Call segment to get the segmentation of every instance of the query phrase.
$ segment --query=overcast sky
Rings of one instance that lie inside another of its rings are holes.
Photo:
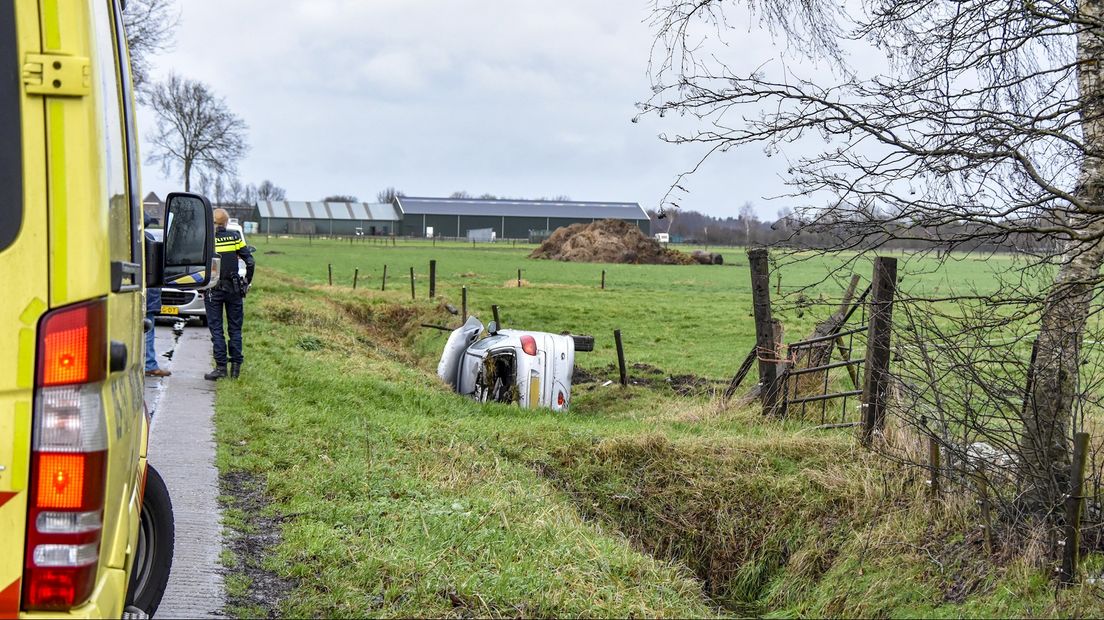
[[[174,50],[156,59],[158,78],[171,71],[208,83],[248,125],[251,149],[238,170],[242,181],[257,183],[266,178],[287,189],[289,200],[317,200],[329,194],[351,194],[371,203],[379,190],[391,185],[410,195],[443,196],[458,191],[533,198],[567,195],[576,200],[638,202],[647,208],[656,207],[677,174],[693,166],[702,152],[699,147],[678,147],[663,143],[656,136],[679,119],[650,119],[633,125],[634,105],[650,94],[646,70],[653,38],[648,23],[648,0],[279,0],[180,0],[181,18]],[[772,217],[786,202],[762,199],[784,191],[778,176],[782,163],[753,148],[730,152],[713,160],[689,180],[682,206],[719,216],[734,215],[743,203],[751,200],[762,217]],[[732,51],[756,63],[773,55],[762,35],[751,33]],[[183,187],[179,178],[166,178],[156,165],[146,164],[143,171],[145,188],[161,194]],[[152,126],[152,114],[144,109],[140,116],[144,136]]]

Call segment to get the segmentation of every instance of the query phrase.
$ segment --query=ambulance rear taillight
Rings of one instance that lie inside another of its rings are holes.
[[[106,301],[102,299],[57,309],[45,315],[39,327],[34,405],[30,499],[28,514],[22,602],[26,610],[56,611],[76,607],[88,599],[95,584],[102,530],[106,472],[107,430],[101,393],[107,370]]]

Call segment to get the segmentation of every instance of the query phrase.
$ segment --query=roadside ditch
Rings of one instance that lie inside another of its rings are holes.
[[[674,429],[657,419],[650,430],[580,430],[578,440],[559,444],[524,445],[497,435],[486,442],[502,456],[525,463],[553,487],[566,495],[581,516],[620,533],[640,550],[664,561],[687,566],[700,582],[703,595],[725,613],[744,616],[782,609],[813,615],[887,615],[903,603],[888,595],[929,598],[945,584],[963,583],[965,573],[952,565],[944,566],[901,548],[931,536],[931,516],[917,510],[914,476],[873,461],[879,457],[856,449],[847,433],[807,434],[763,421],[751,412],[732,412],[689,430]],[[267,300],[260,310],[269,320],[297,328],[299,350],[367,350],[429,372],[441,339],[423,336],[422,323],[445,324],[451,317],[443,308],[415,307],[342,297],[323,297],[320,290],[314,305],[300,301]],[[295,584],[265,568],[286,517],[269,517],[262,481],[237,471],[222,473],[230,552],[227,562],[228,611],[231,615],[273,617]],[[675,377],[654,366],[633,365],[634,386],[624,397],[631,400],[654,389],[664,394],[663,404],[677,410],[681,397],[691,396],[697,406],[724,384],[692,375]],[[856,576],[889,574],[884,561],[903,562],[923,583],[908,591],[877,581],[851,599],[835,593],[856,581]],[[578,371],[577,384],[593,390],[618,373],[611,367]],[[960,601],[962,589],[973,590],[976,580],[967,575],[970,585],[952,588]],[[588,418],[602,417],[603,410],[586,411]],[[897,477],[888,483],[886,471]]]

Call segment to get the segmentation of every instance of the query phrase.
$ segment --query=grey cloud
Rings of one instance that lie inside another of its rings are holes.
[[[578,199],[633,200],[654,207],[678,174],[694,165],[702,149],[664,145],[655,136],[687,124],[677,119],[630,124],[635,102],[650,95],[646,72],[652,41],[645,2],[637,0],[480,1],[474,0],[315,0],[295,2],[264,0],[182,0],[183,18],[175,52],[158,60],[159,72],[175,71],[210,83],[250,125],[253,149],[239,171],[246,181],[270,178],[288,189],[290,198],[309,199],[340,191],[368,198],[389,184],[420,194],[445,194],[457,190],[527,196],[566,194]],[[784,191],[776,177],[780,163],[753,150],[719,159],[687,183],[692,192],[682,205],[720,215],[732,215],[746,199],[760,203],[765,217],[783,205],[763,204],[759,197]],[[162,194],[178,185],[150,165],[143,170],[146,187]],[[768,57],[763,35],[748,33],[746,55]]]

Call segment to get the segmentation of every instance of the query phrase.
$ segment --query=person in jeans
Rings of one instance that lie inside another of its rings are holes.
[[[215,235],[215,249],[220,261],[220,278],[217,284],[205,293],[206,316],[212,340],[215,369],[204,375],[205,379],[215,381],[228,376],[234,380],[239,377],[243,361],[242,330],[244,319],[244,300],[254,273],[255,262],[250,249],[246,246],[240,233],[226,228],[229,218],[228,212],[223,209],[214,209]],[[238,275],[238,258],[246,264],[246,274],[244,279]],[[224,311],[229,341],[229,352],[223,328]],[[227,373],[227,361],[231,367]]]
[[[149,329],[145,333],[145,375],[153,377],[167,377],[171,375],[170,371],[160,368],[157,361],[155,345],[155,320],[161,310],[161,288],[146,288],[146,319],[150,321]],[[152,221],[148,214],[145,218],[145,227],[148,228]],[[146,240],[153,241],[152,237],[147,231]]]

